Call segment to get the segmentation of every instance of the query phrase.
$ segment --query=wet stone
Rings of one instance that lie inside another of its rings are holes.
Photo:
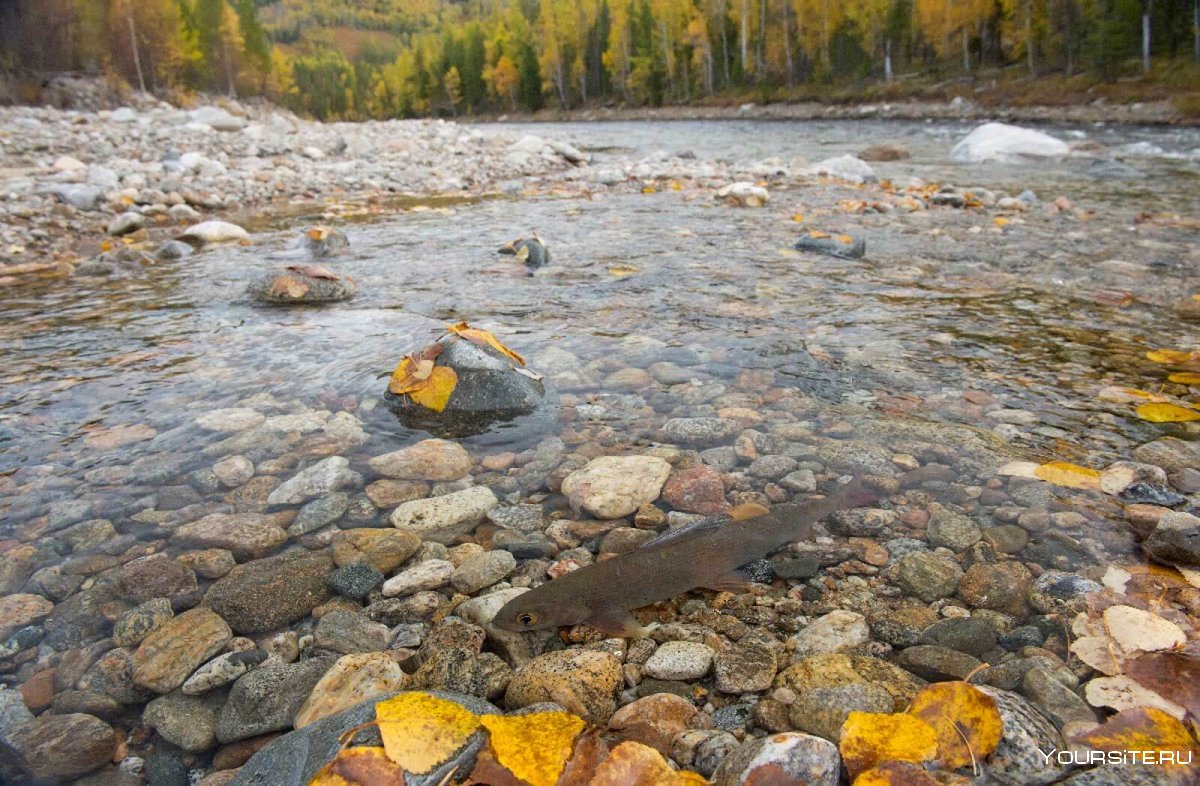
[[[930,602],[952,595],[957,589],[963,575],[961,568],[951,560],[928,552],[914,552],[905,555],[899,559],[897,576],[900,586],[907,594],[912,595],[926,602]]]
[[[851,712],[891,713],[896,709],[891,695],[879,685],[860,683],[819,688],[798,695],[789,709],[789,721],[796,729],[821,737],[835,743],[840,742],[842,726]]]
[[[940,620],[929,627],[922,633],[920,641],[924,644],[935,644],[962,652],[977,657],[982,657],[996,646],[996,634],[992,626],[980,619],[967,617]]]
[[[811,786],[837,786],[840,779],[841,761],[836,744],[808,734],[789,732],[747,741],[727,756],[713,773],[713,786],[735,786],[759,782],[803,783]]]
[[[330,588],[339,595],[354,600],[360,600],[367,596],[369,592],[384,581],[385,575],[372,565],[364,562],[355,562],[339,568],[329,575],[327,582]]]
[[[302,507],[286,533],[291,537],[296,537],[322,528],[340,519],[346,512],[349,506],[349,496],[343,492],[336,492],[327,496],[309,502]]]
[[[564,495],[578,498],[580,507],[600,519],[617,519],[633,514],[639,506],[657,499],[670,472],[670,465],[664,460],[654,456],[604,456],[593,459],[583,469],[573,472],[563,480],[561,488]]]
[[[456,569],[450,578],[450,582],[458,592],[470,595],[507,577],[516,567],[516,559],[509,551],[495,550],[482,553],[470,558]]]
[[[863,615],[845,610],[835,610],[815,620],[792,638],[795,657],[800,658],[815,654],[842,651],[863,645],[870,640],[870,631]]]
[[[652,654],[644,666],[645,673],[650,677],[669,680],[687,680],[698,679],[705,676],[711,667],[714,659],[714,651],[705,644],[682,641],[671,641],[663,644]]]
[[[608,728],[618,733],[621,738],[634,740],[655,748],[665,755],[670,755],[674,738],[688,728],[698,713],[692,702],[670,693],[661,693],[641,698],[619,709],[609,720]]]
[[[922,644],[906,648],[895,657],[896,663],[907,670],[931,682],[954,680],[960,680],[981,664],[979,660],[967,654],[943,646]]]
[[[146,705],[142,718],[144,724],[155,729],[162,738],[186,751],[203,752],[215,746],[215,729],[218,712],[225,699],[223,695],[211,693],[203,697],[192,696],[176,691],[155,699]]]
[[[995,699],[1003,722],[1003,732],[1000,743],[984,764],[986,775],[1005,786],[1045,786],[1059,781],[1072,767],[1058,762],[1057,757],[1045,757],[1042,752],[1065,749],[1064,741],[1053,724],[1018,694],[985,686],[980,689]]]
[[[320,678],[334,662],[333,657],[318,657],[292,664],[280,663],[267,663],[245,675],[236,681],[218,717],[216,736],[220,743],[228,743],[270,732],[291,728],[295,715]]]
[[[177,558],[179,563],[188,566],[199,576],[209,580],[221,578],[237,565],[232,552],[226,549],[205,549],[200,551],[186,552]]]
[[[801,580],[810,578],[818,574],[822,566],[822,562],[819,556],[814,554],[805,554],[794,558],[771,561],[771,567],[777,577],[785,579]]]
[[[512,670],[500,657],[491,652],[481,653],[473,650],[456,647],[446,647],[433,650],[425,657],[424,661],[412,678],[413,687],[429,690],[455,690],[462,693],[483,698],[496,699],[503,695],[511,680]]]
[[[196,668],[221,650],[232,636],[229,625],[220,617],[207,609],[197,607],[165,622],[142,641],[133,659],[133,677],[135,683],[160,693],[167,693],[181,686]]]
[[[436,589],[446,585],[456,570],[455,566],[447,560],[431,559],[422,562],[386,580],[381,589],[385,597],[396,597],[413,594],[420,591]]]
[[[405,448],[372,458],[369,463],[374,472],[388,478],[421,481],[452,481],[467,476],[472,466],[472,460],[466,450],[457,442],[440,439],[427,439]]]
[[[1048,570],[1034,581],[1029,596],[1029,600],[1034,609],[1044,614],[1061,614],[1070,617],[1086,608],[1088,593],[1103,591],[1103,587],[1098,583],[1082,577],[1076,574],[1053,570]]]
[[[668,440],[674,443],[691,447],[708,447],[731,441],[742,429],[741,424],[736,420],[717,418],[673,418],[664,423],[663,430]]]
[[[1096,723],[1097,719],[1095,711],[1077,694],[1057,679],[1053,674],[1041,667],[1034,667],[1025,672],[1022,682],[1022,694],[1061,730],[1069,723]]]
[[[58,681],[85,691],[101,695],[123,704],[137,704],[153,697],[154,692],[146,688],[136,685],[134,679],[134,665],[135,651],[130,648],[116,648],[103,653],[77,681]]]
[[[390,516],[392,526],[414,533],[422,539],[443,543],[450,542],[459,535],[469,534],[482,522],[487,512],[500,503],[495,494],[488,487],[476,486],[428,499],[417,500],[405,503],[396,508]]]
[[[0,639],[6,638],[22,628],[46,618],[55,608],[54,604],[40,595],[28,594],[15,594],[0,597]]]
[[[965,516],[945,510],[937,510],[930,518],[927,531],[927,536],[930,542],[938,546],[943,546],[955,551],[965,550],[982,538],[982,533],[977,525]]]
[[[287,540],[287,534],[268,517],[257,513],[222,514],[216,513],[177,528],[172,536],[172,540],[182,546],[206,548],[223,548],[231,551],[238,560],[253,560],[265,556]]]
[[[196,576],[193,570],[184,564],[160,554],[143,557],[131,561],[122,566],[117,575],[116,586],[117,592],[125,599],[140,603],[157,598],[169,598],[179,594],[195,590],[198,586]]]
[[[349,469],[349,460],[340,456],[331,456],[304,469],[274,489],[267,498],[268,505],[292,505],[301,504],[315,498],[322,497],[341,489],[361,486],[361,476]]]
[[[488,511],[487,520],[499,527],[521,533],[541,533],[546,527],[545,513],[540,505],[523,504],[510,506],[498,506]]]
[[[408,681],[408,677],[387,653],[345,654],[322,677],[300,708],[295,719],[296,729],[303,727],[374,697],[389,695],[404,688]]]
[[[1179,564],[1187,566],[1200,566],[1200,517],[1181,512],[1172,512],[1161,517],[1153,530],[1143,544],[1146,551],[1153,559],[1170,564]]]
[[[145,637],[174,617],[170,602],[164,598],[156,598],[145,602],[121,615],[113,627],[113,643],[119,647],[137,646]]]
[[[291,552],[279,556],[240,565],[210,587],[204,601],[228,621],[233,630],[241,634],[254,634],[273,630],[305,617],[316,607],[330,598],[325,579],[334,567],[327,552]]]
[[[493,545],[495,549],[502,550],[510,553],[519,560],[527,560],[548,557],[554,555],[559,549],[544,535],[540,533],[522,533],[514,531],[503,530],[496,533],[493,537]]]
[[[746,471],[753,477],[769,480],[778,480],[797,469],[798,463],[795,459],[780,455],[768,455],[757,459],[750,464]]]
[[[97,768],[110,761],[117,747],[117,735],[111,726],[97,718],[89,715],[76,713],[64,715],[45,714],[35,719],[15,724],[6,730],[4,737],[7,746],[20,757],[29,773],[36,778],[58,780],[80,776]]]
[[[364,614],[348,611],[334,611],[322,616],[315,631],[314,647],[342,654],[348,654],[380,651],[386,648],[390,640],[389,629],[386,625],[370,621]]]
[[[420,538],[411,532],[389,529],[356,528],[343,531],[334,535],[332,542],[333,559],[338,566],[344,567],[357,562],[365,562],[385,574],[395,569],[415,553],[421,544]]]
[[[616,709],[616,695],[623,681],[620,660],[607,653],[584,650],[563,650],[539,655],[516,671],[508,685],[504,701],[508,709],[516,709],[544,701],[554,701],[563,705],[567,710],[580,715],[592,723],[605,724]]]
[[[965,572],[957,590],[959,596],[973,607],[995,610],[1018,617],[1024,617],[1028,610],[1027,601],[1033,580],[1028,568],[1018,562],[984,563],[980,562],[973,565]]]
[[[265,650],[255,650],[225,653],[209,661],[195,671],[181,687],[181,693],[188,695],[200,695],[232,682],[253,668],[263,663],[268,656]]]

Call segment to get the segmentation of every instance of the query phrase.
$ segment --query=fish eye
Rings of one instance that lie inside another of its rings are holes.
[[[517,622],[524,626],[531,626],[537,622],[537,617],[535,614],[528,612],[524,612],[516,616]]]

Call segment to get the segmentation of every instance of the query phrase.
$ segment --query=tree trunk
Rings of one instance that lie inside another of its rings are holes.
[[[784,0],[783,5],[783,32],[786,75],[786,83],[789,88],[794,87],[794,78],[795,70],[793,58],[791,35],[790,0]]]
[[[885,52],[884,63],[885,79],[887,83],[891,83],[893,80],[893,71],[891,49],[891,39],[887,39],[885,42]]]
[[[1143,74],[1149,74],[1150,70],[1151,30],[1151,15],[1153,8],[1153,4],[1152,0],[1147,0],[1142,20],[1142,48]]]
[[[1031,74],[1035,73],[1034,48],[1032,19],[1033,13],[1033,5],[1032,0],[1026,0],[1026,11],[1025,26],[1027,53],[1027,60],[1028,68]]]
[[[760,20],[756,56],[756,81],[761,81],[764,79],[766,70],[765,51],[765,44],[767,13],[767,0],[760,0]]]
[[[662,38],[662,46],[664,54],[664,66],[667,76],[667,81],[668,95],[675,97],[674,79],[671,58],[671,53],[666,20],[660,20],[660,30]]]
[[[723,65],[724,87],[728,88],[731,84],[730,57],[728,36],[727,19],[723,13],[720,20],[721,39],[723,54]]]
[[[140,90],[142,93],[146,93],[146,85],[141,65],[135,22],[133,14],[132,4],[127,10],[127,19],[129,28],[132,53]]]
[[[748,27],[749,21],[749,10],[748,6],[749,0],[742,0],[741,5],[741,18],[740,41],[741,62],[743,73],[743,79],[747,70],[748,62],[748,55],[749,33]]]
[[[963,67],[964,71],[969,73],[971,69],[970,64],[969,47],[967,31],[964,26],[961,36],[963,63]]]
[[[1194,60],[1200,63],[1200,0],[1193,0],[1193,22],[1194,44]]]

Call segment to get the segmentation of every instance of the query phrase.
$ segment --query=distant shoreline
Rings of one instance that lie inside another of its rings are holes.
[[[1008,122],[1082,124],[1163,125],[1192,126],[1200,125],[1200,118],[1181,116],[1169,101],[1161,100],[1128,104],[1089,103],[1058,106],[985,106],[969,102],[937,101],[907,101],[833,104],[813,101],[789,103],[647,107],[596,107],[573,109],[545,109],[535,113],[509,113],[478,115],[462,115],[454,119],[463,123],[578,122],[723,120],[849,120],[859,119],[882,120],[948,120],[971,121],[1000,120]]]

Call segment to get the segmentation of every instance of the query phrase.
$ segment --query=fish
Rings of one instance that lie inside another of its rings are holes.
[[[511,599],[497,614],[491,623],[504,630],[515,632],[535,631],[584,624],[616,637],[634,638],[646,632],[629,611],[673,597],[698,587],[720,590],[746,589],[750,580],[737,569],[787,543],[809,538],[814,524],[834,512],[872,504],[879,495],[858,476],[826,497],[813,501],[772,506],[770,510],[760,507],[746,515],[717,514],[664,533],[633,551],[580,568]]]

